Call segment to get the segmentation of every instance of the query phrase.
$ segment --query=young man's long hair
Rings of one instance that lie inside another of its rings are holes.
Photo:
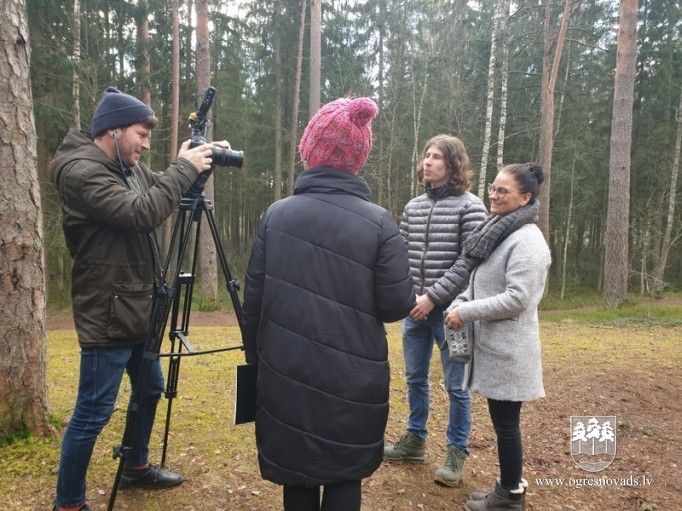
[[[420,160],[417,169],[417,176],[421,186],[425,186],[423,179],[423,167],[424,157],[428,149],[433,145],[437,146],[443,153],[447,165],[450,172],[450,176],[447,185],[457,195],[461,195],[470,189],[472,182],[472,171],[470,165],[470,159],[463,143],[459,138],[449,135],[441,134],[432,138],[426,143]]]

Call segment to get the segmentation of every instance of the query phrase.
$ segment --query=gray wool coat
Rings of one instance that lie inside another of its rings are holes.
[[[473,357],[468,366],[468,378],[464,379],[471,391],[495,400],[526,401],[544,397],[539,326],[537,308],[543,295],[547,273],[551,262],[550,252],[540,229],[534,224],[527,224],[510,235],[480,264],[472,271],[469,288],[457,298],[465,301],[458,306],[463,323],[473,323],[472,336],[474,346]]]

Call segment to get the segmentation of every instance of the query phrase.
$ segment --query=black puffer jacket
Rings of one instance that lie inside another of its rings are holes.
[[[71,129],[56,154],[51,166],[51,178],[62,200],[63,227],[67,245],[73,258],[72,279],[72,302],[75,325],[80,346],[125,346],[143,341],[149,324],[153,301],[155,261],[149,234],[162,224],[197,177],[197,171],[191,163],[183,159],[176,160],[164,174],[155,174],[141,163],[134,169],[142,188],[142,195],[132,192],[127,186],[118,164],[96,145],[87,132]]]
[[[404,209],[400,226],[400,232],[407,246],[411,272],[416,293],[421,296],[425,293],[436,306],[446,306],[468,286],[469,272],[467,263],[460,255],[464,241],[468,236],[488,215],[483,203],[478,197],[468,192],[456,196],[449,187],[443,186],[435,189],[428,188],[426,192],[408,202]]]
[[[313,486],[361,479],[373,473],[382,461],[384,432],[388,414],[390,377],[386,336],[383,322],[393,322],[405,317],[415,304],[406,251],[395,222],[388,212],[370,202],[370,191],[364,179],[343,170],[316,168],[303,172],[296,182],[295,195],[277,202],[270,207],[261,222],[249,262],[244,295],[244,337],[248,362],[258,363],[258,403],[256,417],[256,435],[261,473],[265,479],[284,485]]]

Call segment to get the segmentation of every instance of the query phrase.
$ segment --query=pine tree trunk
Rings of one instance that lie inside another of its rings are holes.
[[[30,48],[27,17],[24,0],[6,0],[0,28],[0,38],[3,42],[3,50],[0,54],[0,89],[6,97],[0,104],[0,187],[3,191],[0,201],[0,243],[2,250],[0,261],[0,407],[0,437],[28,428],[37,435],[44,435],[50,431],[49,423],[46,378],[45,313],[45,288],[43,228],[39,183],[36,166],[36,138],[31,91]]]
[[[179,74],[180,48],[179,15],[179,0],[172,0],[171,14],[172,32],[171,79],[171,116],[168,151],[166,160],[168,166],[175,158],[179,149],[178,138],[179,114],[179,88],[180,78]],[[160,230],[160,238],[161,255],[162,261],[166,260],[170,246],[170,240],[172,232],[173,222],[173,218],[169,217],[163,224]]]
[[[564,235],[561,266],[561,292],[560,296],[563,301],[565,295],[566,282],[567,264],[567,258],[570,235],[572,217],[574,201],[575,170],[576,164],[576,156],[577,150],[574,150],[574,154],[571,172],[568,207],[566,223]]]
[[[550,35],[551,18],[550,13],[550,0],[545,0],[544,41],[543,69],[542,74],[540,144],[540,163],[545,173],[545,180],[540,189],[539,197],[540,205],[540,216],[538,224],[549,244],[550,239],[549,234],[549,220],[551,185],[551,172],[553,147],[555,102],[554,97],[557,77],[566,34],[572,12],[573,0],[566,0],[553,58],[551,54],[553,44]]]
[[[677,185],[680,165],[680,161],[682,146],[682,91],[680,92],[679,105],[676,113],[677,121],[676,140],[674,150],[673,160],[668,198],[668,209],[666,221],[666,226],[660,252],[654,272],[653,293],[660,294],[665,286],[664,275],[667,264],[669,252],[672,244],[672,231],[675,220],[675,212],[677,200]]]
[[[311,5],[310,45],[310,76],[309,95],[309,118],[312,118],[319,109],[321,100],[321,23],[322,13],[321,0],[312,0]]]
[[[287,182],[286,191],[288,196],[293,195],[295,176],[296,157],[298,144],[299,140],[298,135],[298,126],[302,64],[303,44],[305,31],[306,9],[306,0],[301,0],[301,15],[299,28],[295,80],[290,133],[289,160],[289,165],[287,175]]]
[[[274,92],[275,96],[274,121],[275,136],[274,143],[274,159],[273,200],[276,201],[282,198],[282,146],[283,98],[282,81],[281,32],[278,28],[280,13],[280,5],[279,0],[274,0],[273,19],[274,30],[273,39],[275,88]]]
[[[150,69],[150,60],[148,47],[149,41],[149,29],[147,7],[147,0],[138,0],[137,40],[138,48],[138,70],[140,78],[140,99],[146,104],[151,105],[151,96],[149,87]]]
[[[613,308],[617,307],[627,298],[629,273],[628,254],[630,168],[634,87],[636,58],[637,0],[621,0],[615,80],[610,148],[610,160],[607,220],[605,239],[605,273],[604,296],[605,306]]]
[[[431,40],[426,58],[426,71],[423,75],[423,82],[420,88],[417,84],[417,73],[414,67],[412,74],[414,83],[412,88],[414,117],[413,126],[413,134],[412,165],[411,169],[416,169],[418,165],[420,154],[420,150],[419,146],[421,121],[425,101],[428,89],[429,70],[433,48],[433,43]],[[389,203],[391,211],[400,211],[398,204]],[[420,95],[418,104],[416,98],[417,92]]]
[[[207,219],[203,216],[200,235],[199,267],[201,286],[201,307],[207,309],[212,309],[216,307],[218,299],[217,274],[217,251]],[[208,5],[207,0],[196,0],[197,23],[196,28],[196,59],[197,91],[199,95],[203,95],[207,88],[211,85],[208,19]],[[212,202],[214,198],[214,178],[213,173],[206,182],[204,188],[204,195],[207,200]],[[212,140],[212,134],[209,126],[208,140]]]

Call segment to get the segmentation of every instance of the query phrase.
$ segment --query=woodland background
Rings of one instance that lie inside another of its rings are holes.
[[[206,188],[235,277],[241,277],[258,219],[271,202],[289,194],[301,167],[295,149],[306,121],[324,102],[346,95],[373,97],[381,109],[374,126],[374,148],[363,172],[378,202],[398,218],[406,201],[419,192],[414,176],[419,152],[428,138],[443,131],[462,137],[472,158],[476,193],[481,196],[503,162],[538,160],[552,178],[543,186],[541,227],[549,242],[554,262],[547,294],[541,308],[547,395],[525,411],[530,507],[546,510],[664,510],[680,508],[679,377],[682,261],[678,179],[682,141],[681,14],[679,0],[358,0],[354,1],[280,0],[237,2],[166,0],[0,0],[0,413],[0,493],[5,509],[48,509],[53,499],[61,430],[71,414],[78,349],[70,315],[68,291],[71,260],[64,246],[59,203],[48,177],[49,162],[70,126],[86,128],[104,87],[114,85],[151,103],[160,120],[148,159],[153,169],[163,171],[188,133],[187,119],[199,94],[212,84],[219,92],[211,113],[212,138],[230,140],[234,149],[246,151],[243,168],[216,168]],[[184,474],[188,482],[170,492],[134,492],[117,500],[122,509],[279,509],[280,489],[259,479],[251,427],[230,427],[233,368],[243,357],[235,351],[232,357],[191,357],[185,365],[172,438],[172,466]],[[471,455],[464,486],[452,490],[433,485],[432,474],[443,452],[437,432],[429,444],[429,466],[405,467],[386,464],[364,483],[367,510],[449,510],[465,501],[472,490],[489,487],[495,472],[494,436],[482,400],[474,398]],[[647,487],[574,488],[542,485],[537,478],[584,477],[567,454],[569,415],[617,415],[619,456],[605,477],[647,477]],[[194,317],[221,315],[192,335],[197,349],[240,339],[226,297],[216,295],[216,263],[202,239],[198,306],[219,311],[197,313]],[[112,483],[111,446],[120,438],[127,395],[125,388],[110,427],[106,428],[88,476],[91,504],[102,509]],[[391,441],[404,432],[405,400],[399,324],[388,325],[392,373],[391,414],[385,437]],[[434,364],[432,431],[443,431],[445,396]],[[555,312],[603,294],[605,308]],[[672,306],[657,298],[670,291],[676,296]],[[49,332],[48,318],[67,326]]]
[[[88,129],[93,110],[106,86],[115,86],[150,103],[160,120],[147,159],[151,167],[161,172],[176,154],[179,143],[189,135],[188,119],[209,84],[219,91],[210,114],[209,139],[228,139],[235,150],[245,151],[244,167],[216,167],[204,191],[213,204],[217,228],[234,277],[241,278],[259,218],[272,202],[289,194],[301,168],[296,148],[307,119],[324,103],[345,95],[373,97],[381,111],[373,123],[374,147],[363,173],[377,201],[398,219],[405,203],[420,191],[414,174],[424,142],[439,132],[457,135],[465,142],[473,162],[474,192],[484,198],[486,186],[503,163],[538,161],[549,175],[541,190],[540,228],[548,241],[554,261],[543,309],[600,294],[608,310],[628,304],[628,292],[648,301],[681,289],[682,269],[679,173],[682,138],[682,11],[677,0],[367,0],[343,1],[93,0],[0,0],[0,311],[0,438],[22,431],[48,435],[54,431],[48,400],[46,317],[70,313],[69,284],[71,259],[64,245],[59,201],[48,176],[50,161],[70,126]],[[201,310],[231,309],[225,288],[219,291],[215,248],[207,228],[201,231],[195,302]],[[162,245],[168,252],[172,221],[163,228]]]
[[[603,286],[610,149],[625,140],[611,140],[619,6],[614,0],[480,0],[367,0],[315,1],[281,0],[170,2],[164,0],[59,2],[55,0],[26,0],[31,40],[31,80],[38,145],[38,168],[45,223],[48,303],[68,303],[69,258],[61,233],[59,203],[47,176],[50,160],[69,127],[79,122],[85,130],[104,87],[112,84],[133,95],[148,97],[161,122],[153,137],[150,165],[157,170],[164,170],[180,142],[190,134],[185,120],[196,108],[196,96],[209,83],[218,91],[211,115],[213,139],[228,139],[234,149],[245,151],[244,168],[216,168],[213,178],[215,214],[227,254],[241,276],[259,217],[273,201],[290,193],[293,178],[301,169],[295,147],[309,117],[321,103],[346,95],[373,97],[381,108],[374,125],[374,148],[362,174],[373,188],[374,200],[399,217],[405,203],[419,191],[414,178],[418,155],[427,139],[438,133],[453,133],[466,143],[476,178],[473,192],[482,196],[502,162],[542,161],[541,147],[543,82],[554,65],[554,112],[551,129],[551,198],[547,231],[553,257],[550,291],[567,297],[586,290],[600,292]],[[638,10],[629,200],[628,262],[630,287],[634,292],[656,294],[682,285],[678,175],[682,126],[681,12],[678,0],[640,0]],[[173,12],[177,14],[179,49],[178,84],[172,80]],[[321,53],[319,63],[310,47],[316,11],[321,18]],[[208,77],[197,59],[202,44],[209,49]],[[179,122],[172,119],[173,86],[179,87]],[[205,13],[209,21],[203,38],[197,20]],[[556,61],[563,20],[565,33]]]

